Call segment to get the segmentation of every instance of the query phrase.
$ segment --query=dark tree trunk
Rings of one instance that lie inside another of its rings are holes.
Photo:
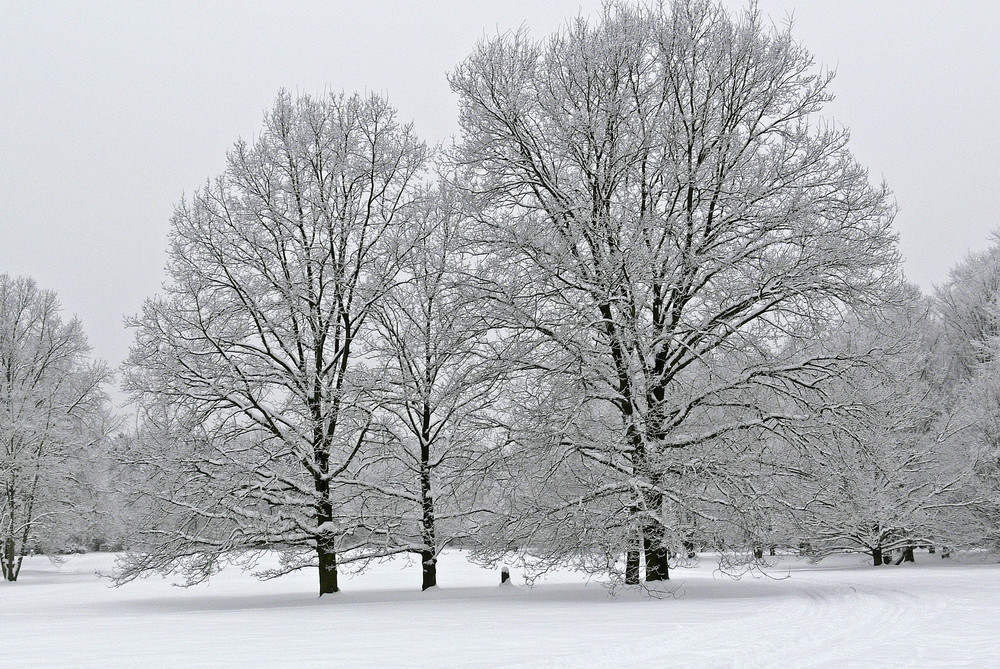
[[[421,553],[422,565],[422,590],[426,590],[437,585],[436,580],[436,551],[435,518],[433,501],[431,489],[431,474],[430,451],[432,409],[425,402],[422,413],[420,467],[421,507],[422,516],[421,525],[421,536],[424,547]],[[428,360],[428,369],[431,364]]]
[[[769,556],[773,556],[772,557],[776,555],[776,547],[773,543],[769,547]]]
[[[310,402],[313,424],[313,454],[315,459],[316,469],[313,474],[316,497],[315,508],[317,528],[317,539],[316,544],[319,578],[319,596],[339,592],[338,581],[335,536],[330,527],[333,520],[333,505],[330,499],[329,466],[329,443],[324,426],[323,414],[320,409],[322,393],[318,385]],[[317,384],[319,377],[320,360],[317,356]]]
[[[426,590],[437,585],[436,580],[436,558],[433,551],[425,550],[421,552],[422,568],[422,584],[421,589]]]
[[[320,500],[316,505],[316,516],[318,531],[316,548],[317,552],[319,573],[319,596],[338,592],[335,536],[325,524],[332,522],[333,512],[332,504],[329,500],[329,485],[326,479],[317,477],[315,484]]]
[[[319,561],[319,596],[339,592],[336,553],[332,546],[333,544],[333,537],[325,537],[319,543],[317,549],[317,553]]]
[[[915,562],[914,549],[911,545],[911,547],[906,547],[903,552],[903,561],[910,562]]]
[[[629,550],[626,555],[625,582],[626,585],[638,585],[640,580],[640,550]]]
[[[763,558],[764,550],[762,546],[756,545],[753,549],[753,554],[755,559],[760,560]]]
[[[696,546],[693,539],[690,535],[681,542],[685,550],[685,554],[688,559],[694,559],[697,555]]]
[[[331,523],[333,518],[333,507],[329,497],[329,482],[325,477],[315,476],[315,487],[319,500],[316,505],[316,517],[318,532],[316,548],[317,552],[319,573],[319,596],[338,592],[336,551],[334,534],[328,528],[326,523]],[[327,461],[325,457],[317,459],[323,472],[327,471]]]
[[[936,549],[934,545],[932,544],[928,546],[928,553],[930,554],[934,554],[936,551]]]
[[[881,548],[876,547],[871,550],[871,552],[873,559],[873,566],[881,566],[883,563],[883,557]]]
[[[672,552],[664,545],[662,524],[647,515],[644,522],[643,531],[643,550],[645,558],[646,582],[669,580],[669,569],[668,562]],[[662,510],[663,496],[659,491],[655,490],[644,493],[646,509],[648,514],[658,513]]]
[[[646,562],[646,582],[669,580],[669,568],[668,561],[670,557],[670,552],[663,544],[660,534],[659,528],[655,528],[651,533],[644,536],[643,543]]]
[[[0,570],[4,579],[12,582],[17,580],[17,570],[15,566],[15,546],[13,537],[7,537],[4,542],[3,546],[2,555],[0,555]]]

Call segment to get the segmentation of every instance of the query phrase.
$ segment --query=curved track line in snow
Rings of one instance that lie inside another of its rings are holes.
[[[1000,640],[990,632],[976,633],[960,622],[970,610],[953,599],[939,597],[934,588],[923,593],[919,579],[905,579],[906,589],[876,583],[884,573],[865,574],[863,579],[851,579],[839,584],[796,573],[774,598],[731,619],[722,608],[722,617],[709,616],[698,622],[683,621],[683,606],[672,613],[664,610],[662,631],[604,649],[542,660],[523,666],[606,667],[658,666],[681,667],[859,667],[908,665],[919,662],[926,666],[988,666],[1000,656]],[[951,577],[936,569],[921,578]],[[697,579],[691,579],[684,588],[690,591],[698,589]],[[981,611],[984,618],[995,618],[996,612]],[[978,597],[971,602],[983,605]]]

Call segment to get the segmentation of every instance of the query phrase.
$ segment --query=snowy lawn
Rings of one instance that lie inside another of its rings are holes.
[[[706,557],[696,568],[673,571],[676,596],[659,599],[621,589],[612,597],[603,585],[570,572],[555,573],[529,587],[498,587],[499,573],[468,564],[459,552],[444,554],[439,571],[440,589],[420,593],[418,566],[399,560],[376,565],[360,576],[342,578],[343,593],[319,599],[315,594],[315,572],[303,572],[263,583],[235,569],[225,570],[208,584],[183,590],[158,577],[114,588],[94,573],[112,568],[112,554],[77,555],[58,568],[42,558],[27,560],[17,584],[0,584],[0,663],[1,667],[304,666],[308,667],[627,666],[662,667],[788,666],[877,667],[920,666],[1000,666],[1000,565],[962,563],[918,552],[916,564],[877,568],[866,566],[860,556],[842,556],[816,565],[781,557],[771,574],[782,579],[744,577],[739,582],[714,572],[714,562]],[[512,581],[524,583],[515,571]]]

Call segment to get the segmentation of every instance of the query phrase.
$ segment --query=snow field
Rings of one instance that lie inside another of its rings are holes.
[[[1000,666],[1000,565],[961,563],[918,552],[918,563],[873,569],[857,556],[840,556],[814,566],[788,557],[779,558],[769,577],[748,577],[736,581],[717,572],[708,556],[696,568],[673,571],[673,595],[660,598],[622,588],[612,596],[603,584],[567,570],[537,580],[535,587],[498,587],[499,572],[470,565],[458,551],[442,555],[438,589],[420,593],[418,564],[400,559],[375,565],[359,576],[342,575],[342,593],[318,599],[313,570],[262,583],[234,568],[224,570],[207,584],[184,589],[156,576],[114,589],[94,572],[111,570],[112,554],[76,555],[57,568],[41,557],[27,560],[18,583],[0,585],[0,667],[234,667],[238,666],[437,667],[502,666],[565,667],[795,667]],[[516,569],[511,580],[524,583]]]

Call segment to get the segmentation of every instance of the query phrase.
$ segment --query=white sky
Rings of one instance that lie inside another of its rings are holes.
[[[168,222],[174,203],[224,168],[225,152],[238,137],[252,138],[279,87],[306,92],[371,90],[383,93],[431,144],[457,133],[457,110],[444,75],[485,35],[526,24],[536,36],[546,35],[576,13],[592,14],[600,0],[407,1],[369,0],[318,2],[45,2],[0,0],[0,273],[29,276],[58,293],[66,311],[80,316],[97,355],[116,365],[126,356],[131,336],[122,325],[162,283]],[[875,180],[886,179],[902,208],[896,220],[908,276],[928,291],[970,249],[985,248],[990,231],[1000,224],[1000,39],[1000,3],[966,1],[760,0],[761,11],[779,23],[794,11],[794,33],[822,62],[839,70],[827,115],[851,129],[853,151]]]

